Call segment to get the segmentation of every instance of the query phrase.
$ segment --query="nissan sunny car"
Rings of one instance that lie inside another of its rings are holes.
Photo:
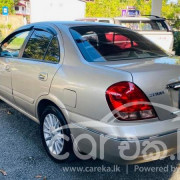
[[[43,144],[49,156],[54,160],[59,162],[70,159],[73,153],[85,159],[86,155],[115,163],[140,163],[157,159],[174,154],[178,153],[178,143],[177,139],[180,126],[180,60],[176,57],[171,57],[165,52],[144,37],[124,27],[115,25],[83,22],[43,22],[24,26],[15,31],[6,38],[0,45],[0,99],[7,103],[33,120],[40,124],[42,138]]]

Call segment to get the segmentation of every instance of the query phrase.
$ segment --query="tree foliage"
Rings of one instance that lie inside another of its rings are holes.
[[[95,2],[87,2],[86,17],[114,17],[121,16],[121,10],[127,8],[127,6],[134,6],[140,11],[142,15],[150,15],[151,13],[151,8],[152,0],[109,0],[95,0]],[[170,19],[176,18],[180,13],[180,0],[178,0],[178,4],[172,4],[174,3],[168,4],[167,5],[168,0],[163,0],[162,12],[162,16],[167,18]]]
[[[2,7],[7,6],[9,10],[9,13],[12,14],[14,13],[14,0],[0,0],[0,14],[2,14]],[[15,2],[16,2],[16,1],[15,0]]]
[[[18,4],[19,0],[14,0],[14,3],[15,5]]]

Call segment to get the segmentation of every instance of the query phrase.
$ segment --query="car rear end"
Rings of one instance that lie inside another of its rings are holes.
[[[105,152],[108,152],[107,157],[109,161],[119,163],[141,163],[155,160],[172,155],[171,158],[175,158],[174,154],[180,151],[178,142],[180,133],[180,87],[180,75],[179,70],[180,66],[178,64],[179,60],[175,58],[170,59],[166,57],[161,57],[163,58],[141,60],[141,62],[136,60],[129,62],[127,60],[119,62],[112,62],[98,63],[98,65],[109,67],[114,69],[123,70],[132,74],[133,82],[122,82],[111,85],[106,92],[106,98],[110,109],[116,120],[112,124],[113,127],[109,129],[108,135],[104,136],[109,139],[107,142]],[[110,132],[114,132],[114,136],[110,135]],[[121,158],[117,158],[119,155]]]
[[[79,120],[78,125],[79,130],[72,130],[75,138],[82,134],[87,134],[94,138],[97,146],[97,154],[90,155],[115,163],[140,163],[154,160],[169,156],[179,152],[178,140],[179,136],[180,120],[180,64],[180,60],[175,57],[171,58],[163,51],[145,38],[138,34],[127,29],[114,26],[96,25],[82,26],[72,27],[70,31],[79,50],[87,65],[94,69],[93,75],[98,85],[97,100],[103,95],[98,96],[99,92],[103,93],[104,103],[99,107],[90,100],[95,96],[89,93],[89,99],[83,107],[90,106],[95,110],[93,115],[85,114],[81,110],[81,115],[72,113],[71,116]],[[92,148],[92,142],[83,141],[78,144],[79,149],[83,152],[88,153]],[[107,110],[102,118],[98,121],[93,118],[101,109]],[[132,79],[120,81],[121,77],[121,71],[131,75]],[[96,72],[101,74],[107,71],[107,77],[103,75],[104,79],[100,79]],[[114,80],[110,83],[110,71],[114,76]],[[85,99],[79,98],[80,103]]]

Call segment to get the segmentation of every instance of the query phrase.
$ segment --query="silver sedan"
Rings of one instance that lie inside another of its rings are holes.
[[[43,144],[48,154],[53,160],[58,161],[71,160],[74,155],[81,159],[87,159],[91,157],[109,161],[115,163],[140,163],[158,159],[178,153],[178,130],[180,127],[180,60],[176,57],[171,57],[165,52],[148,40],[140,35],[126,28],[114,25],[106,24],[79,22],[44,22],[27,25],[20,28],[7,37],[0,45],[0,98],[33,120],[40,124]]]

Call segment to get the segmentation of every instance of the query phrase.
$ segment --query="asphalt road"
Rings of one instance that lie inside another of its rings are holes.
[[[84,179],[88,180],[91,179],[134,179],[132,180],[139,179],[169,179],[178,180],[178,176],[180,180],[179,167],[176,172],[173,172],[173,169],[177,167],[179,162],[176,160],[173,161],[168,158],[161,160],[140,165],[122,166],[118,166],[118,171],[114,172],[106,172],[104,171],[110,168],[114,169],[114,165],[109,163],[98,160],[91,160],[83,161],[77,160],[68,164],[69,163],[64,163],[60,164],[54,163],[46,154],[43,148],[40,137],[39,125],[29,119],[23,115],[1,101],[0,104],[0,180],[31,180],[38,179],[59,180],[72,179],[70,180],[79,179],[77,180]],[[66,172],[64,169],[68,167],[89,167],[88,172],[76,172],[70,171]],[[1,172],[2,170],[6,172],[8,176],[4,176]],[[102,168],[101,173],[95,168],[99,167]]]

